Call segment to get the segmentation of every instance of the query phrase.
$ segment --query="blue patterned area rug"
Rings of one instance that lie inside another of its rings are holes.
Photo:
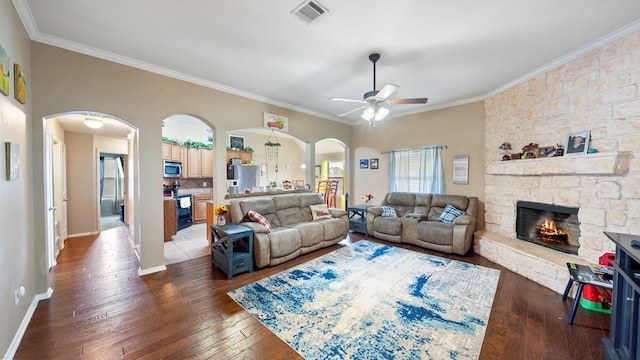
[[[362,240],[351,245],[228,293],[239,304],[306,359],[478,359],[499,278],[499,271],[479,266]]]

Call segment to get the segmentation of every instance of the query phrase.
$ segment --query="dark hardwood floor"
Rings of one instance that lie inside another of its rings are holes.
[[[186,358],[207,359],[301,359],[299,355],[257,321],[225,294],[229,291],[337,249],[342,245],[337,245],[308,254],[281,265],[235,276],[232,280],[210,264],[209,256],[167,266],[167,271],[139,277],[137,273],[138,262],[128,242],[126,227],[104,231],[101,235],[69,239],[58,259],[58,264],[51,272],[53,296],[39,304],[16,353],[15,359],[68,359],[75,358],[98,359],[181,359]],[[566,324],[571,302],[562,300],[561,295],[524,278],[477,255],[451,256],[411,246],[397,245],[413,250],[464,261],[501,270],[501,275],[481,353],[480,359],[603,359],[599,340],[609,335],[609,315],[579,309],[573,325]],[[347,243],[364,239],[377,240],[352,232]]]

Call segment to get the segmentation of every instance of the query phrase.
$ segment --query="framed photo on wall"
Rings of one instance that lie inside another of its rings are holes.
[[[368,159],[361,159],[360,162],[360,167],[361,169],[365,169],[369,167]]]
[[[459,155],[453,157],[453,184],[468,184],[469,164],[469,155]]]
[[[246,139],[242,136],[233,135],[229,135],[229,148],[239,150],[243,150],[244,148],[244,139]]]
[[[584,131],[582,132],[572,133],[567,135],[567,138],[565,144],[565,155],[583,154],[587,153],[589,147],[590,137],[590,131]]]
[[[373,158],[371,159],[370,160],[370,169],[378,169],[379,164],[378,163],[378,158]]]

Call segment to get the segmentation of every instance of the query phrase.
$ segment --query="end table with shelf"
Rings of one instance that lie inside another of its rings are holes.
[[[640,249],[631,246],[631,240],[636,239],[640,240],[640,235],[625,234],[605,231],[605,235],[616,244],[616,256],[614,265],[612,315],[610,337],[602,339],[602,349],[607,360],[620,359],[640,359]]]
[[[230,279],[235,275],[246,271],[253,272],[253,230],[245,226],[231,223],[222,226],[216,225],[211,225],[211,237],[212,241],[211,248],[211,260],[213,264],[227,274],[227,278]]]
[[[365,204],[347,206],[347,212],[349,220],[349,230],[356,232],[362,233],[368,236],[367,223],[366,219],[369,206],[371,205]]]

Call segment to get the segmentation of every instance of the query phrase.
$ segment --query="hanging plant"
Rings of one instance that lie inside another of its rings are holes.
[[[274,142],[268,141],[265,143],[265,146],[272,147],[278,147],[282,145],[278,142]]]

